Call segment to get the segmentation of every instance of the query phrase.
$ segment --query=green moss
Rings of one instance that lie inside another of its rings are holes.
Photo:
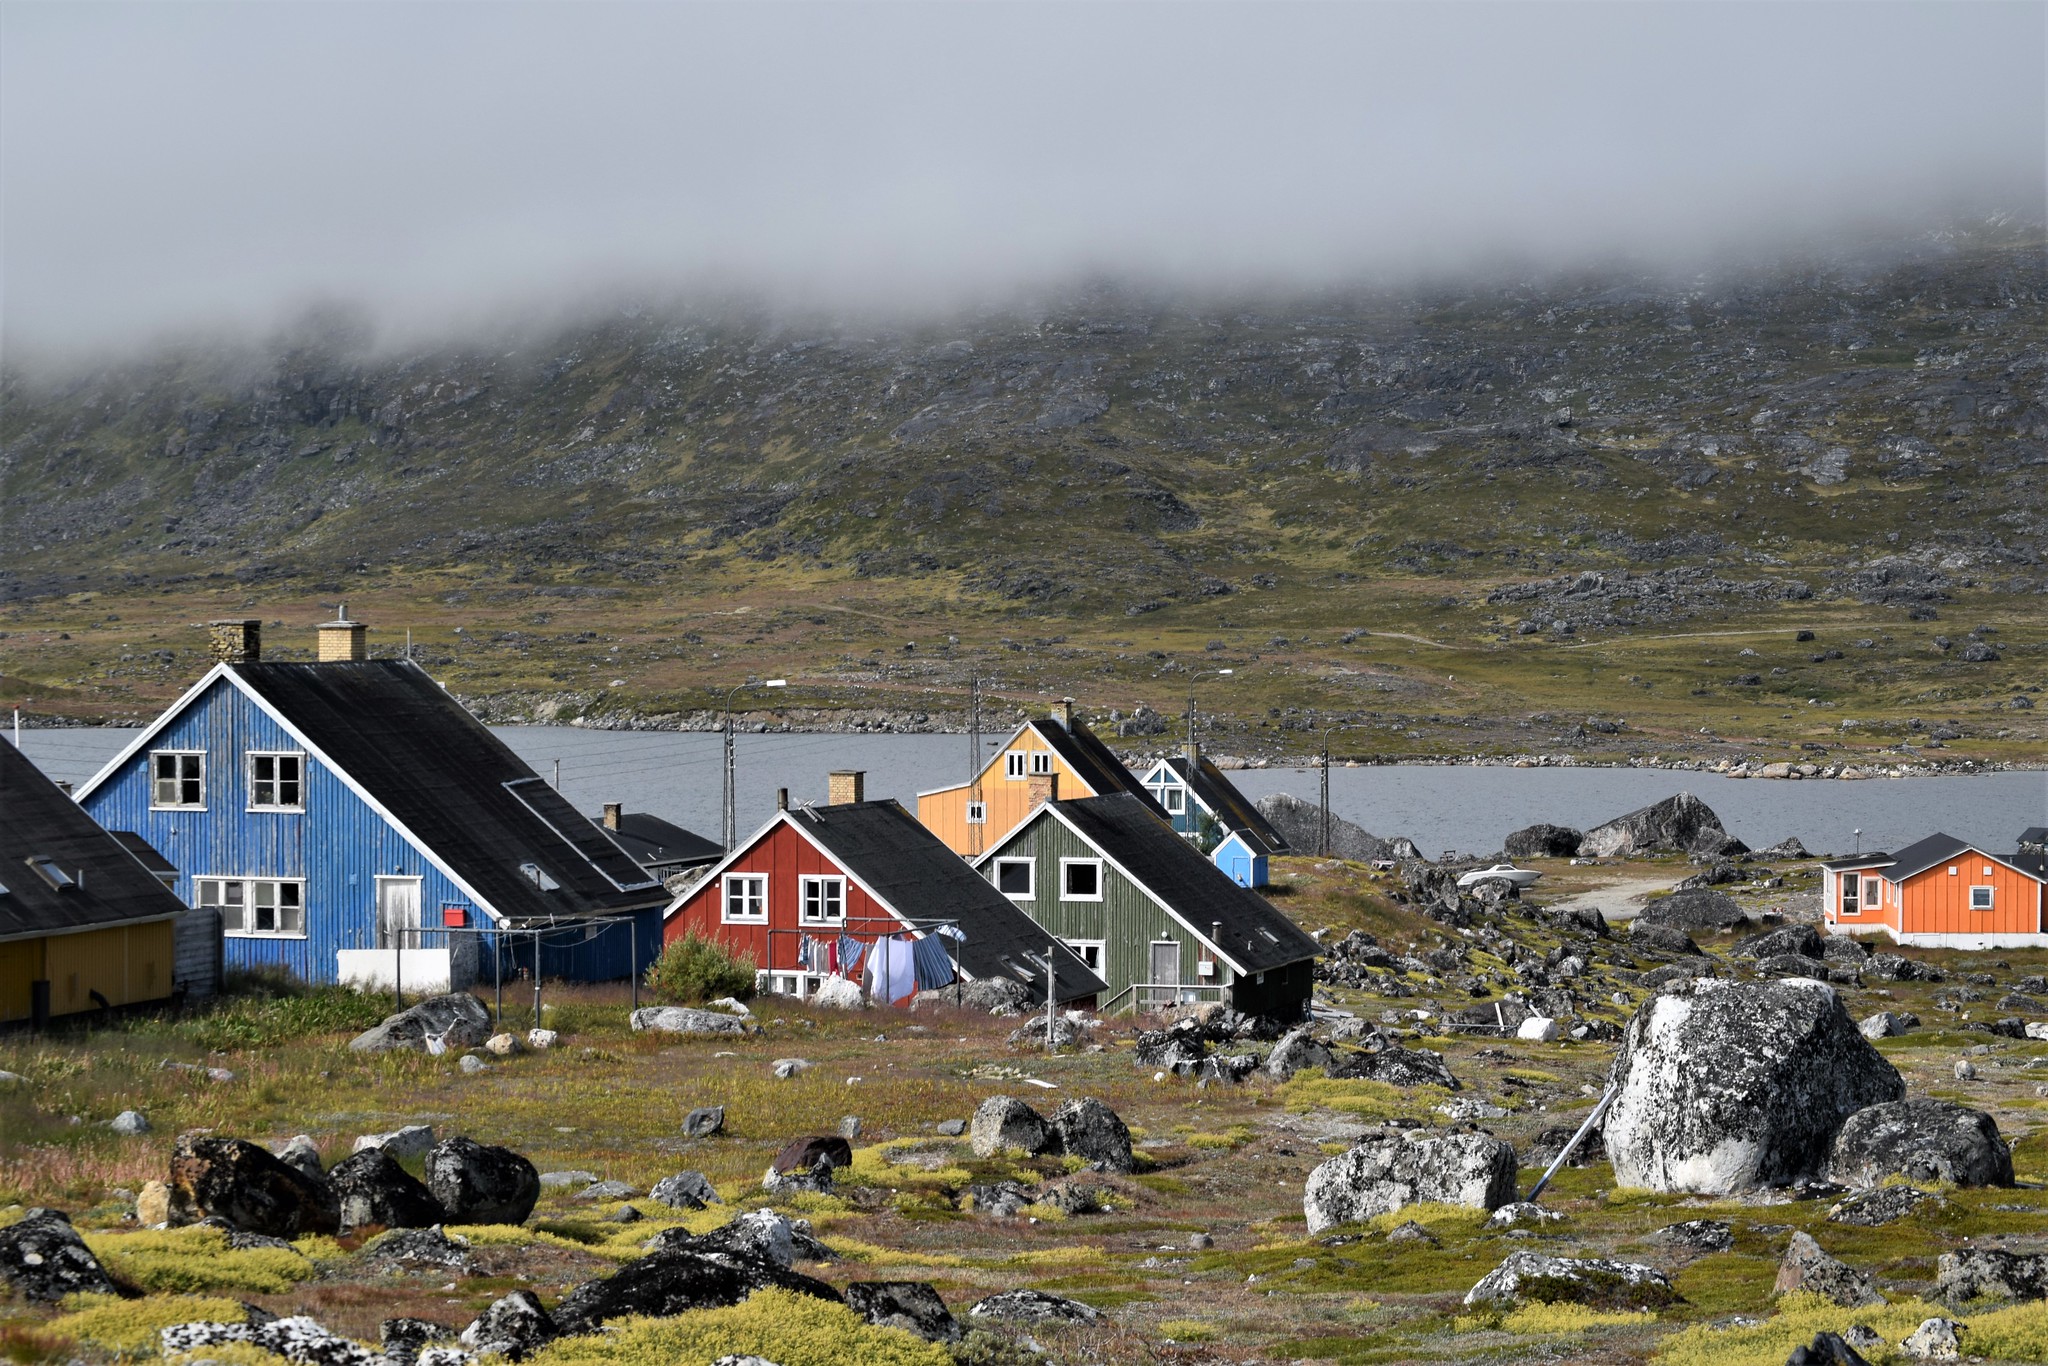
[[[278,1294],[316,1275],[315,1262],[300,1252],[269,1248],[233,1250],[224,1231],[210,1226],[122,1233],[84,1233],[85,1244],[116,1277],[146,1291],[188,1294],[210,1291]],[[329,1239],[321,1242],[339,1252]]]
[[[157,1296],[128,1300],[109,1295],[73,1295],[62,1303],[63,1313],[48,1324],[51,1331],[92,1345],[118,1358],[152,1357],[159,1353],[162,1328],[193,1321],[244,1322],[247,1317],[242,1306],[232,1299],[183,1295]]]

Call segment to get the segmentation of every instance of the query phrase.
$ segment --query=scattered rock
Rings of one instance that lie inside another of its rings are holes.
[[[1515,1149],[1504,1141],[1479,1132],[1420,1138],[1384,1132],[1367,1137],[1346,1153],[1314,1168],[1304,1187],[1304,1210],[1311,1235],[1340,1224],[1359,1222],[1420,1202],[1435,1202],[1492,1210],[1515,1199]]]
[[[640,1193],[636,1188],[625,1182],[613,1180],[604,1180],[591,1183],[578,1192],[574,1197],[577,1201],[591,1203],[631,1199]]]
[[[870,1324],[901,1329],[931,1342],[955,1342],[963,1336],[963,1330],[932,1285],[926,1282],[904,1281],[857,1281],[846,1284],[843,1292],[846,1304]]]
[[[1037,1290],[1019,1289],[988,1296],[969,1308],[969,1317],[978,1319],[1029,1322],[1058,1322],[1092,1324],[1102,1319],[1101,1311],[1083,1303]]]
[[[1412,1219],[1395,1226],[1387,1235],[1387,1242],[1397,1244],[1420,1243],[1432,1246],[1440,1246],[1440,1240],[1424,1226]]]
[[[536,1051],[545,1051],[555,1046],[560,1041],[558,1031],[542,1028],[533,1028],[528,1031],[526,1038],[527,1046]]]
[[[382,1320],[379,1331],[380,1346],[391,1366],[416,1366],[420,1352],[432,1344],[455,1342],[457,1336],[456,1331],[445,1325],[418,1318],[399,1317]]]
[[[461,1344],[479,1355],[501,1355],[516,1362],[562,1334],[556,1322],[532,1292],[519,1289],[492,1303],[460,1335]]]
[[[850,1143],[844,1138],[835,1135],[798,1138],[785,1145],[773,1160],[772,1169],[779,1174],[807,1173],[822,1169],[851,1167],[852,1157]]]
[[[1541,1016],[1531,1016],[1519,1025],[1516,1032],[1516,1038],[1527,1041],[1552,1042],[1558,1039],[1561,1033],[1557,1020]]]
[[[807,999],[812,1005],[824,1008],[847,1010],[859,1010],[867,1008],[869,1002],[860,984],[843,977],[829,975]]]
[[[434,1127],[427,1125],[409,1125],[388,1133],[360,1136],[354,1141],[352,1152],[359,1152],[372,1148],[381,1148],[391,1157],[402,1160],[414,1157],[424,1157],[432,1148],[436,1141]]]
[[[144,1183],[137,1198],[136,1207],[137,1222],[146,1227],[170,1225],[177,1216],[169,1186],[163,1181],[151,1180]]]
[[[302,1366],[387,1366],[385,1357],[332,1333],[309,1317],[295,1316],[238,1324],[199,1322],[168,1326],[159,1335],[165,1356],[197,1354],[207,1347],[243,1342]]]
[[[1910,1186],[1886,1185],[1855,1192],[1833,1205],[1827,1212],[1828,1221],[1856,1226],[1871,1227],[1892,1223],[1917,1213],[1923,1206],[1944,1207],[1947,1203],[1942,1197]]]
[[[1007,1095],[992,1095],[977,1107],[970,1126],[970,1146],[977,1157],[987,1158],[995,1156],[1007,1149],[1033,1156],[1049,1151],[1053,1142],[1052,1132],[1043,1117],[1024,1101]]]
[[[1858,1352],[1843,1336],[1824,1331],[1816,1334],[1810,1344],[1798,1347],[1788,1356],[1786,1366],[1870,1366],[1869,1361]]]
[[[968,1121],[959,1119],[949,1119],[938,1123],[935,1127],[935,1131],[941,1136],[950,1137],[959,1137],[966,1134],[968,1127]]]
[[[1629,935],[1632,940],[1662,952],[1690,956],[1701,956],[1701,950],[1684,930],[1639,917],[1629,921]]]
[[[62,1212],[35,1206],[17,1222],[0,1229],[0,1275],[17,1295],[32,1301],[54,1303],[73,1293],[115,1294],[115,1285]]]
[[[293,1238],[312,1233],[335,1233],[340,1219],[332,1189],[284,1163],[258,1145],[243,1140],[186,1135],[179,1137],[170,1162],[169,1184],[174,1208],[222,1218],[237,1228],[281,1238]]]
[[[1824,949],[1822,937],[1812,925],[1794,923],[1749,936],[1736,942],[1729,951],[1733,956],[1752,959],[1763,959],[1789,954],[1815,959],[1822,958]]]
[[[701,1139],[712,1137],[722,1131],[725,1119],[725,1110],[723,1106],[694,1107],[685,1117],[681,1127],[686,1138]]]
[[[1061,1150],[1086,1161],[1095,1169],[1121,1173],[1132,1172],[1134,1165],[1130,1134],[1122,1119],[1109,1107],[1096,1098],[1077,1098],[1063,1102],[1050,1121],[1054,1139]]]
[[[1328,1074],[1333,1078],[1375,1080],[1398,1086],[1437,1085],[1453,1091],[1463,1089],[1438,1052],[1391,1046],[1372,1052],[1351,1052],[1343,1055],[1329,1067]]]
[[[489,1064],[479,1055],[472,1053],[466,1053],[461,1056],[458,1061],[460,1069],[465,1074],[479,1074],[489,1069]]]
[[[572,1169],[544,1172],[539,1174],[540,1185],[545,1189],[570,1188],[582,1188],[594,1183],[600,1179],[596,1173],[580,1169]]]
[[[971,1184],[965,1193],[965,1199],[975,1213],[995,1217],[1012,1217],[1035,1202],[1035,1195],[1031,1190],[1014,1181]]]
[[[771,1067],[772,1076],[780,1080],[786,1080],[812,1068],[814,1064],[808,1059],[793,1057],[775,1060]]]
[[[2015,1181],[2010,1153],[1991,1115],[1947,1101],[1916,1098],[1871,1106],[1851,1115],[1836,1138],[1829,1166],[1830,1179],[1849,1186],[1873,1186],[1894,1175],[1913,1181],[1967,1186],[2010,1186]]]
[[[1910,1358],[1921,1360],[1954,1361],[1962,1357],[1959,1333],[1965,1326],[1951,1319],[1935,1317],[1924,1320],[1919,1327],[1901,1343],[1901,1350]]]
[[[1730,1251],[1733,1246],[1732,1226],[1722,1220],[1692,1220],[1665,1226],[1650,1236],[1657,1241],[1691,1253],[1702,1255]]]
[[[336,1165],[327,1180],[335,1198],[340,1227],[344,1231],[367,1225],[379,1225],[391,1228],[423,1228],[441,1224],[446,1214],[434,1194],[382,1149],[372,1148],[353,1154]]]
[[[1893,1011],[1880,1011],[1858,1022],[1858,1030],[1865,1038],[1873,1041],[1903,1035],[1909,1027],[1905,1022],[1905,1017]]]
[[[2038,1300],[2048,1296],[2048,1254],[2024,1254],[1989,1248],[1966,1248],[1939,1256],[1935,1296],[1948,1304],[1962,1304],[1977,1299]]]
[[[1683,992],[1650,997],[1631,1019],[1612,1069],[1619,1091],[1605,1118],[1604,1141],[1618,1184],[1656,1190],[1727,1194],[1817,1174],[1842,1123],[1860,1108],[1900,1099],[1905,1085],[1896,1070],[1857,1032],[1830,986],[1805,980],[1739,984],[1695,978]]]
[[[122,1111],[112,1120],[108,1122],[109,1129],[114,1133],[127,1136],[135,1136],[150,1133],[150,1125],[147,1119],[141,1112],[130,1109]]]
[[[1711,831],[1725,835],[1721,821],[1707,804],[1685,791],[1585,831],[1575,853],[1583,857],[1612,858],[1651,853],[1689,852],[1703,832]]]
[[[460,1275],[470,1274],[472,1267],[469,1242],[461,1237],[447,1234],[444,1228],[435,1226],[430,1228],[394,1230],[376,1238],[363,1249],[363,1257],[372,1266],[396,1269],[444,1268]]]
[[[400,1049],[431,1052],[462,1050],[483,1044],[494,1033],[489,1011],[477,998],[463,992],[432,997],[384,1019],[380,1024],[354,1038],[348,1046],[357,1052],[380,1052]]]
[[[1515,831],[1507,836],[1502,850],[1510,860],[1550,857],[1567,858],[1578,855],[1584,837],[1581,831],[1570,827],[1540,823]]]
[[[325,1178],[325,1173],[317,1146],[309,1135],[299,1133],[277,1150],[276,1155],[280,1161],[298,1171],[309,1179],[317,1181]]]
[[[1746,918],[1739,905],[1727,894],[1707,888],[1691,888],[1649,901],[1637,919],[1651,923],[1691,931],[1724,930],[1743,923]]]
[[[1513,1201],[1494,1210],[1487,1222],[1488,1228],[1505,1228],[1523,1225],[1541,1225],[1560,1222],[1566,1217],[1560,1212],[1552,1211],[1530,1201]]]
[[[726,1013],[676,1006],[658,1006],[638,1009],[630,1014],[630,1027],[636,1031],[648,1031],[689,1035],[740,1035],[747,1032],[747,1020]]]
[[[1830,981],[1830,968],[1825,962],[1795,954],[1778,954],[1758,960],[1755,965],[1756,974],[1761,978],[1774,979],[1801,978],[1819,981]]]
[[[1013,1016],[1031,1008],[1034,1003],[1030,991],[1022,982],[1006,977],[991,977],[917,993],[911,1004],[912,1011],[934,1007],[956,1008],[998,1016]]]
[[[1485,1303],[1568,1302],[1609,1309],[1649,1309],[1675,1303],[1679,1298],[1664,1274],[1651,1266],[1603,1259],[1557,1257],[1524,1251],[1512,1253],[1464,1296],[1466,1305]]]
[[[1808,1233],[1795,1232],[1780,1268],[1773,1294],[1780,1296],[1801,1291],[1819,1295],[1845,1307],[1882,1305],[1886,1302],[1874,1287],[1869,1277],[1826,1253]]]
[[[622,1265],[614,1274],[578,1285],[562,1298],[554,1313],[554,1321],[564,1333],[592,1333],[609,1320],[633,1316],[664,1316],[737,1304],[759,1290],[772,1287],[837,1303],[842,1297],[827,1284],[757,1256],[732,1252],[703,1252],[681,1249],[657,1251]]]
[[[668,1207],[679,1209],[701,1209],[713,1204],[723,1203],[716,1190],[701,1172],[686,1171],[665,1178],[655,1183],[649,1193],[649,1198]]]
[[[508,1031],[494,1035],[486,1041],[483,1046],[487,1052],[500,1057],[510,1057],[524,1051],[521,1041]]]
[[[453,1137],[436,1144],[426,1157],[426,1185],[445,1211],[448,1221],[459,1224],[522,1224],[529,1216],[540,1192],[539,1175],[530,1161],[506,1148],[479,1144],[465,1137]]]

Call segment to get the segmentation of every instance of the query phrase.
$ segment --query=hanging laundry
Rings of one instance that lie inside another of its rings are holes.
[[[837,942],[837,961],[836,970],[839,974],[852,978],[859,970],[866,947],[858,940],[849,935],[842,935]]]
[[[863,980],[868,995],[875,1000],[894,1003],[913,994],[917,988],[913,943],[906,937],[897,936],[879,939],[869,948]]]
[[[950,924],[939,927],[936,933],[963,943],[967,941],[967,934],[957,925]]]
[[[918,990],[933,990],[949,985],[955,980],[955,971],[944,940],[935,935],[914,941],[912,946],[915,980]]]

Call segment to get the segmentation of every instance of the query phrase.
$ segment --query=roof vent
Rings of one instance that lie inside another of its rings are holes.
[[[50,858],[38,856],[31,856],[26,861],[29,867],[35,872],[52,888],[60,892],[75,890],[79,885],[78,881],[71,875],[62,869]]]
[[[527,862],[520,865],[520,872],[544,892],[557,891],[559,883],[535,862]]]

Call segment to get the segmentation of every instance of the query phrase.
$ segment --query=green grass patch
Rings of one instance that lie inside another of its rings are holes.
[[[109,1295],[77,1295],[65,1298],[61,1306],[64,1312],[48,1324],[50,1331],[95,1346],[119,1360],[159,1355],[162,1328],[193,1321],[245,1322],[244,1308],[233,1299],[184,1295],[154,1296],[131,1300]]]
[[[854,1361],[866,1366],[955,1366],[947,1350],[899,1329],[872,1327],[841,1304],[773,1289],[758,1292],[739,1305],[664,1318],[632,1318],[608,1324],[604,1333],[560,1340],[528,1358],[536,1366],[694,1366],[728,1355],[755,1355],[785,1366],[841,1366]]]

